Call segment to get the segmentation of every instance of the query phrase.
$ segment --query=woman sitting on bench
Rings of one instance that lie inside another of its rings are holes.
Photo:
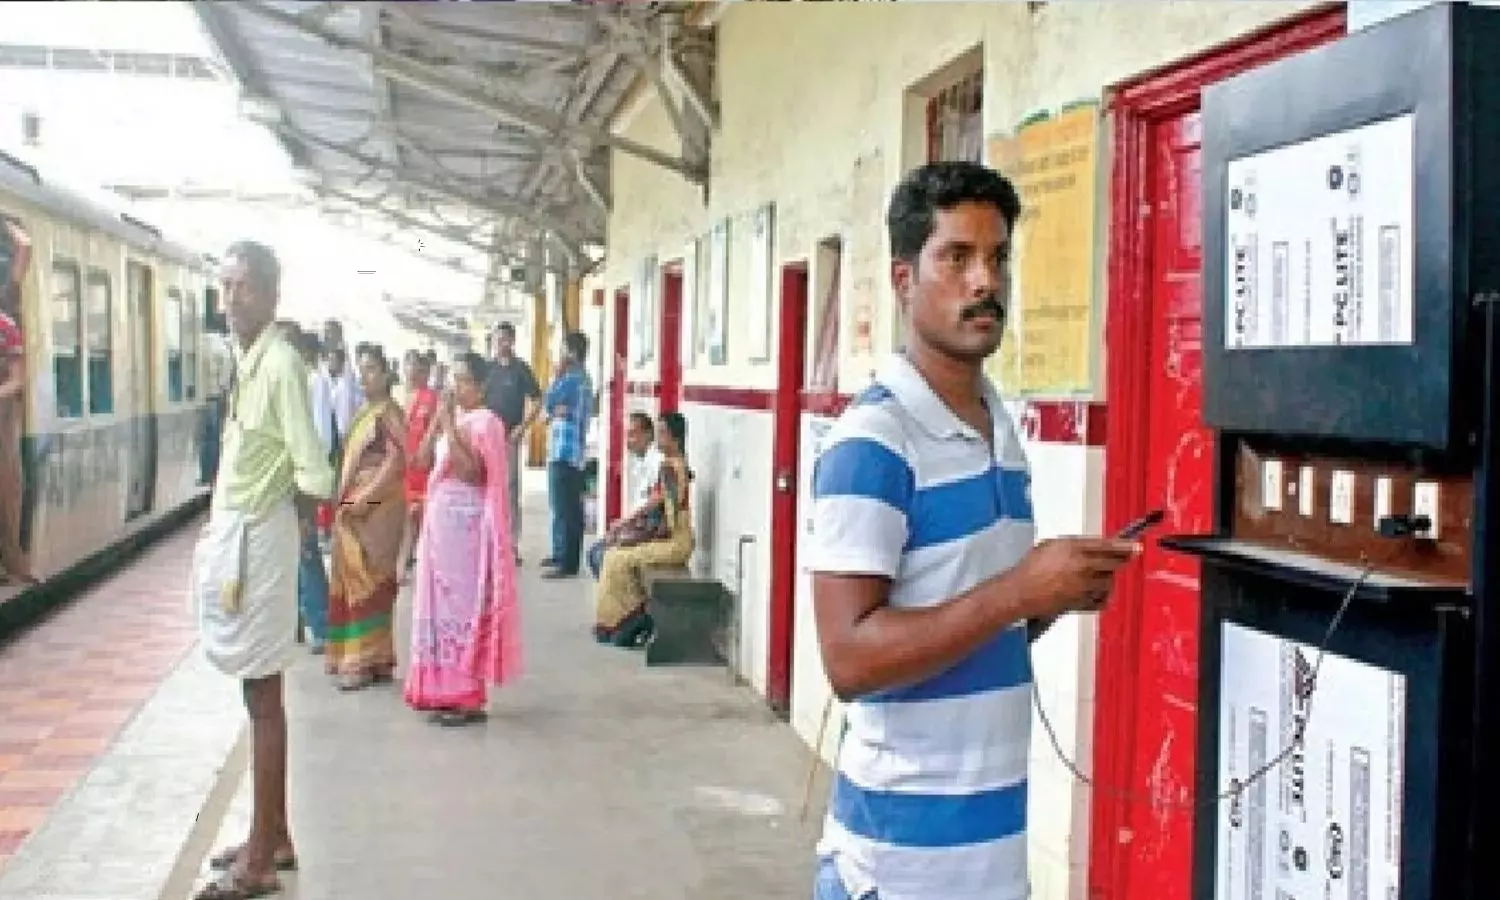
[[[597,641],[623,647],[639,646],[650,636],[652,627],[641,577],[645,569],[656,567],[678,567],[686,565],[694,549],[690,496],[691,473],[685,461],[686,420],[679,412],[663,414],[658,432],[658,446],[664,458],[650,502],[609,529],[596,594],[596,622],[593,630]]]

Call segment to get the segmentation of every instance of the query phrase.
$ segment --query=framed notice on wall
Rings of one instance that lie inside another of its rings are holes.
[[[989,164],[1010,177],[1021,195],[1023,213],[1013,238],[1011,302],[1005,342],[990,365],[990,374],[1002,384],[1008,396],[1083,394],[1093,389],[1097,239],[1096,216],[1099,122],[1097,104],[1087,103],[1023,125],[1014,137],[996,137],[988,143]]]
[[[749,316],[748,337],[748,353],[751,361],[762,362],[771,359],[771,328],[774,297],[772,272],[773,260],[775,204],[766,204],[755,213],[751,224],[746,283]]]
[[[709,240],[707,294],[704,309],[704,334],[705,352],[710,365],[723,365],[727,360],[727,336],[728,256],[730,233],[729,219],[725,219],[714,226]]]
[[[641,262],[637,277],[637,283],[631,297],[630,313],[632,330],[631,343],[635,350],[634,365],[638,367],[648,364],[655,359],[658,326],[657,297],[658,266],[656,258],[652,255]]]

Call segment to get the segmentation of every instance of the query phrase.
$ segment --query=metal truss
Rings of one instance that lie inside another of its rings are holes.
[[[237,8],[317,37],[333,46],[369,56],[379,75],[508,122],[542,140],[562,143],[585,154],[602,144],[677,173],[700,185],[707,181],[707,165],[671,155],[634,140],[613,133],[607,125],[583,119],[572,120],[566,115],[530,102],[510,93],[479,86],[472,79],[456,78],[441,66],[423,62],[369,42],[343,35],[326,26],[289,13],[260,0],[238,0]],[[601,22],[627,13],[608,8],[589,7]]]

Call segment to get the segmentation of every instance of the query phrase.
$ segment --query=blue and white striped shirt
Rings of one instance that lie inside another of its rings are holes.
[[[852,898],[877,891],[881,900],[1020,900],[1028,895],[1025,833],[1032,682],[1025,623],[998,634],[966,660],[920,683],[867,695],[849,704],[831,803],[819,854],[832,858]],[[945,405],[904,356],[897,355],[832,428],[813,475],[814,526],[808,566],[814,573],[882,575],[891,579],[891,607],[928,607],[947,602],[1016,564],[1035,544],[1028,466],[1018,435],[993,386],[985,384],[993,425],[993,446]]]

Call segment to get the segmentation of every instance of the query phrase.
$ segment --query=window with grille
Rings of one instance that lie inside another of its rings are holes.
[[[183,372],[183,300],[181,292],[176,287],[168,290],[162,321],[163,333],[167,365],[167,392],[169,402],[180,402],[183,398],[184,389]]]
[[[86,333],[88,396],[90,414],[106,415],[112,413],[114,396],[113,385],[112,285],[109,275],[101,269],[89,269],[87,283]]]
[[[60,419],[79,418],[84,414],[81,290],[81,278],[78,266],[70,261],[58,260],[53,263],[51,275],[53,304],[51,313],[52,349],[57,414]]]
[[[983,117],[983,71],[978,70],[935,92],[927,101],[927,162],[954,161],[984,162]]]

